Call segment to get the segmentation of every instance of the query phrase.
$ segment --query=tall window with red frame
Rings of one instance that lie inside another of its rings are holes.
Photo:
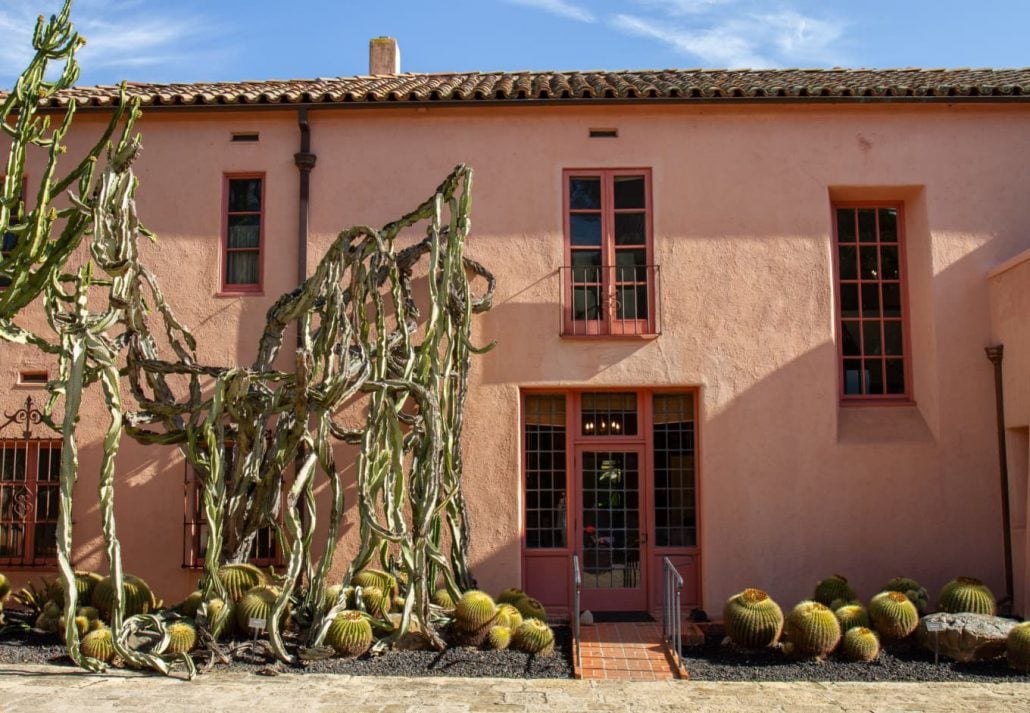
[[[591,335],[653,334],[655,330],[655,271],[652,254],[651,223],[650,171],[646,169],[626,170],[568,170],[564,172],[566,197],[566,247],[567,265],[565,269],[563,335]]]
[[[32,439],[28,440],[0,440],[0,566],[53,566],[56,562],[56,535],[59,506],[59,485],[61,450],[60,442]]]
[[[224,230],[223,290],[228,292],[257,291],[261,290],[263,237],[264,178],[260,175],[251,174],[242,176],[226,176],[226,206]]]
[[[909,366],[905,306],[905,269],[901,206],[896,204],[862,205],[836,204],[834,209],[837,257],[841,398],[846,401],[869,401],[906,399],[909,395]]]

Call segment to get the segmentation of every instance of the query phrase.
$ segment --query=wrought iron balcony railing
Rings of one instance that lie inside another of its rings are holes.
[[[561,336],[655,336],[661,333],[660,272],[658,265],[614,266],[573,266],[560,267]]]

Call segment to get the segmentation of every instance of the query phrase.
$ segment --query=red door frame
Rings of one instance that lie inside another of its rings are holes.
[[[578,529],[579,499],[576,453],[580,447],[589,450],[616,450],[621,446],[638,446],[644,451],[641,478],[641,524],[646,536],[646,554],[642,547],[640,578],[646,593],[647,611],[656,612],[661,606],[660,587],[656,587],[654,577],[661,577],[660,557],[680,558],[692,561],[695,597],[691,600],[686,594],[692,583],[685,582],[683,607],[704,607],[701,596],[703,571],[700,564],[703,547],[703,529],[701,520],[703,491],[701,466],[702,442],[700,423],[700,388],[678,386],[608,386],[580,387],[573,388],[520,388],[520,417],[518,426],[520,462],[519,516],[522,584],[526,588],[527,571],[531,561],[562,559],[565,582],[570,582],[572,553],[581,551]],[[693,397],[694,448],[694,476],[696,544],[692,547],[657,547],[654,543],[654,514],[652,504],[654,461],[653,436],[653,396],[657,394],[690,393]],[[525,419],[527,395],[565,395],[566,445],[566,547],[527,549],[524,499],[526,491]],[[581,395],[585,392],[632,392],[636,394],[638,407],[638,435],[634,437],[616,436],[581,436]],[[569,589],[568,602],[573,597]]]

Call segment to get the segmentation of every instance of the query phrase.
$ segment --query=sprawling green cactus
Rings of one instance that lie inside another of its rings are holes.
[[[358,656],[366,652],[371,646],[373,639],[371,626],[366,616],[360,612],[352,610],[344,610],[335,617],[327,632],[325,640],[339,655],[349,657]]]
[[[197,636],[196,630],[191,622],[184,620],[177,620],[167,625],[167,631],[169,638],[169,642],[163,653],[169,655],[174,655],[183,653],[187,653],[193,649],[196,644]]]
[[[485,642],[487,647],[492,650],[502,650],[507,649],[510,644],[512,636],[512,629],[505,626],[492,626],[489,631],[488,635]]]
[[[518,609],[509,603],[500,603],[497,608],[497,618],[495,623],[500,626],[505,626],[512,630],[516,629],[523,622],[523,618]]]
[[[1030,620],[1017,625],[1010,630],[1006,642],[1006,658],[1011,668],[1023,673],[1030,673]]]
[[[916,580],[906,577],[895,577],[888,581],[882,591],[894,591],[903,593],[912,601],[921,615],[925,613],[928,609],[929,597],[927,590],[919,584]]]
[[[526,620],[512,633],[511,647],[522,652],[543,656],[547,656],[553,653],[554,647],[554,633],[546,623],[538,619],[531,618]]]
[[[466,633],[480,630],[493,622],[497,614],[497,608],[492,598],[484,592],[476,590],[470,590],[464,594],[455,607],[454,615],[456,623],[461,630]]]
[[[885,591],[874,596],[870,602],[868,610],[869,617],[872,624],[881,637],[889,640],[906,638],[918,627],[919,617],[917,609],[907,596],[901,592]]]
[[[81,640],[81,650],[84,655],[105,662],[111,662],[115,656],[115,652],[112,633],[109,628],[105,627],[88,632]]]
[[[345,587],[341,584],[337,584],[326,588],[322,605],[322,613],[323,615],[329,611],[334,606],[335,606]],[[348,596],[348,602],[352,598],[349,594]]]
[[[870,623],[867,611],[861,604],[848,604],[837,608],[834,612],[839,622],[842,632],[846,632],[852,628],[857,627],[868,627]]]
[[[225,635],[231,634],[234,629],[235,621],[235,605],[230,601],[215,597],[198,607],[198,617],[203,615],[204,624],[210,633],[216,640]]]
[[[392,597],[377,586],[367,586],[365,587],[360,587],[360,594],[362,602],[369,614],[375,617],[380,617],[387,613],[391,610],[392,602]]]
[[[867,662],[875,660],[880,653],[880,643],[876,633],[865,627],[857,626],[848,630],[843,637],[841,648],[843,654],[848,660]]]
[[[157,608],[157,602],[149,586],[140,578],[126,573],[123,578],[123,593],[125,616],[131,616],[151,612]],[[92,604],[98,609],[105,620],[110,620],[114,597],[114,590],[110,577],[104,577],[94,587],[92,597]]]
[[[233,603],[238,603],[247,592],[255,587],[269,584],[269,577],[256,566],[246,563],[235,563],[221,566],[218,571],[218,575],[228,594]]]
[[[432,597],[432,603],[444,609],[454,609],[455,603],[447,589],[442,588],[435,591]]]
[[[513,587],[503,590],[498,596],[496,601],[500,604],[502,603],[513,604],[518,600],[526,598],[527,594],[522,590],[518,588]]]
[[[77,615],[74,620],[80,640],[91,628],[92,621],[89,617]],[[65,641],[66,633],[65,618],[63,615],[59,618],[56,630],[62,641]]]
[[[759,649],[774,645],[777,641],[782,631],[784,620],[782,611],[776,602],[771,599],[766,592],[753,588],[749,588],[728,598],[723,610],[723,617],[726,633],[737,646],[746,649]]]
[[[841,639],[840,625],[833,611],[823,604],[813,601],[802,601],[786,616],[784,630],[792,646],[793,654],[805,657],[822,657],[832,652]]]
[[[546,621],[546,611],[542,603],[536,599],[529,597],[524,597],[512,603],[525,619],[534,618],[542,621]]]
[[[989,588],[981,581],[975,578],[967,577],[958,577],[944,585],[940,593],[938,601],[938,609],[950,613],[956,613],[965,612],[992,615],[996,613],[995,597]]]
[[[259,585],[249,590],[236,605],[235,610],[236,623],[240,631],[249,632],[251,619],[260,619],[266,622],[272,611],[281,590],[270,585]],[[289,615],[289,608],[282,611],[280,619],[280,625],[284,624]]]
[[[355,574],[351,581],[352,586],[365,588],[370,587],[374,587],[391,596],[397,595],[399,591],[397,579],[392,575],[387,572],[376,569],[366,569]]]
[[[839,599],[847,602],[856,599],[856,594],[849,584],[847,579],[841,575],[835,574],[825,579],[818,583],[814,591],[813,600],[828,607]]]

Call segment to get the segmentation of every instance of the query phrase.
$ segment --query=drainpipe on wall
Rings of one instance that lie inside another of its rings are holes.
[[[1008,610],[1012,607],[1014,587],[1013,579],[1009,492],[1003,389],[1002,366],[1004,345],[985,347],[986,355],[993,365],[994,369],[996,412],[996,424],[998,439],[999,469],[1000,473],[1003,535],[1005,566],[1005,578],[1006,596],[1000,600],[998,604],[1006,604]]]
[[[310,130],[307,107],[300,107],[298,111],[298,125],[300,132],[300,150],[293,157],[299,172],[298,235],[298,250],[297,277],[298,287],[307,279],[307,251],[309,235],[310,174],[315,166],[317,157],[311,151]],[[310,492],[306,491],[303,495],[304,502],[300,510],[301,529],[302,537],[306,536],[310,527],[309,511],[313,511],[314,504],[311,500]],[[307,455],[305,447],[300,444],[295,462],[295,468],[298,473]],[[298,325],[297,340],[298,349],[303,345],[303,338]]]

